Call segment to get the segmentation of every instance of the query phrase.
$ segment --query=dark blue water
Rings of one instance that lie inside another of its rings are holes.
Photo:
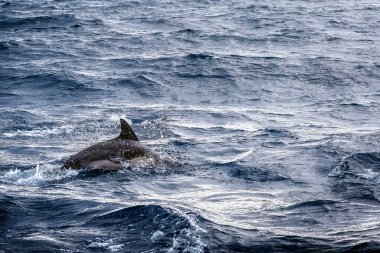
[[[0,252],[379,252],[380,243],[380,2],[373,0],[347,1],[142,1],[110,1],[14,0],[0,2]],[[121,171],[109,173],[90,171],[60,171],[63,162],[71,155],[97,142],[116,137],[119,131],[119,117],[130,121],[140,140],[164,157],[174,160],[180,166],[127,166]]]

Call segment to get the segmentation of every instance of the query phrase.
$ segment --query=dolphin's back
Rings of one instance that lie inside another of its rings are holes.
[[[109,160],[111,161],[119,159],[131,160],[132,159],[149,155],[153,155],[153,152],[146,146],[137,141],[125,140],[119,140],[116,139],[102,142],[93,145],[87,148],[72,156],[67,160],[63,166],[63,168],[83,168],[87,167],[91,163],[96,161],[105,160]]]
[[[121,120],[121,133],[117,138],[95,144],[91,146],[68,158],[68,159],[61,168],[68,169],[68,168],[75,169],[90,167],[94,162],[101,161],[104,165],[106,160],[112,162],[119,159],[130,160],[139,157],[148,156],[155,157],[156,155],[146,146],[139,142],[137,137],[134,133],[131,127],[123,120]]]

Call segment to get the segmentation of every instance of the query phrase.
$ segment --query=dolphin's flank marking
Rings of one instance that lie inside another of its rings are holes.
[[[93,168],[99,168],[111,170],[117,170],[122,168],[122,165],[113,161],[126,160],[132,160],[136,158],[153,158],[155,161],[159,157],[148,147],[140,143],[136,135],[130,126],[124,119],[120,119],[121,127],[120,135],[116,138],[95,144],[68,158],[61,169],[70,169]]]

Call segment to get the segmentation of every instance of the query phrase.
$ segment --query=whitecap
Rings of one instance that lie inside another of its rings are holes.
[[[210,162],[220,164],[226,164],[240,161],[250,156],[254,151],[254,149],[253,148],[249,148],[251,149],[244,150],[240,153],[236,155],[228,157],[225,156],[221,157],[216,157],[208,158],[207,160]]]
[[[10,170],[6,171],[0,175],[0,182],[3,182],[18,185],[32,186],[36,186],[46,184],[52,182],[58,182],[64,179],[70,178],[74,176],[78,175],[78,171],[74,170],[60,170],[59,165],[47,164],[38,164],[34,168],[23,170],[17,168]]]
[[[153,241],[151,242],[155,242],[158,241],[165,236],[165,233],[159,230],[157,231],[155,231],[152,235],[150,239]]]
[[[19,137],[23,136],[28,137],[44,137],[48,135],[52,135],[71,134],[73,131],[73,126],[69,125],[65,125],[55,128],[38,128],[30,130],[18,130],[14,132],[3,133],[4,137],[10,138],[18,136]]]

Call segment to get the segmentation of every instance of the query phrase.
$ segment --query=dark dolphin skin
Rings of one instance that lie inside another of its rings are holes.
[[[137,137],[128,123],[124,120],[120,118],[121,126],[121,130],[120,135],[116,138],[95,144],[68,158],[61,169],[70,169],[93,168],[100,168],[114,170],[121,169],[122,165],[114,161],[125,160],[130,160],[141,157],[147,157],[157,159],[157,155],[148,147],[139,142]]]

